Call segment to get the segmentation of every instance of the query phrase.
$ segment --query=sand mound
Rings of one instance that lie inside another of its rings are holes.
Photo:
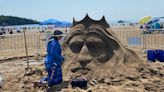
[[[52,87],[50,92],[54,92],[57,90],[62,90],[62,92],[142,92],[146,91],[163,92],[164,90],[164,64],[159,62],[154,62],[156,63],[149,63],[141,64],[135,67],[134,67],[130,69],[134,69],[130,71],[132,72],[127,73],[129,72],[123,73],[125,72],[114,72],[105,77],[99,77],[98,79],[94,78],[94,83],[92,77],[88,83],[88,85],[87,89],[73,88],[67,83],[70,83],[69,81],[67,82],[65,79],[64,82],[60,85],[59,85]],[[25,72],[26,62],[22,60],[13,60],[15,61],[1,63],[0,66],[0,71],[2,74],[4,84],[2,88],[0,91],[5,92],[23,92],[21,91],[30,92],[43,92],[47,89],[34,88],[34,82],[38,81],[41,78],[45,76],[46,76],[46,72],[44,70],[44,65],[36,64],[38,65],[32,65],[30,64],[31,69],[32,67],[33,73],[30,74],[32,75],[24,76]],[[41,72],[45,75],[43,75],[39,72]],[[67,79],[69,78],[64,78]]]

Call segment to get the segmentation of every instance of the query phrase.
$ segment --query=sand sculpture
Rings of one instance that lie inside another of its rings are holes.
[[[119,41],[110,27],[106,21],[104,17],[98,21],[93,20],[87,15],[83,20],[79,21],[74,20],[73,25],[70,33],[66,39],[63,46],[64,46],[63,53],[64,53],[65,61],[62,66],[63,68],[63,75],[64,79],[63,84],[52,87],[51,92],[56,92],[56,90],[62,90],[62,92],[146,92],[164,92],[164,64],[159,62],[152,63],[148,63],[144,62],[137,56],[135,52],[126,47]],[[39,92],[43,92],[43,90],[37,88],[33,90],[34,83],[32,83],[36,81],[43,77],[39,72],[34,71],[34,74],[30,76],[24,76],[24,69],[26,66],[26,62],[22,59],[16,59],[12,60],[9,60],[13,62],[6,62],[0,64],[0,69],[6,77],[4,77],[3,87],[2,91],[9,92],[12,90],[12,92]],[[70,82],[64,80],[74,77],[78,76],[82,76],[89,78],[87,89],[84,91],[83,89],[75,88],[72,89],[68,86]],[[42,65],[37,66],[35,64],[30,66],[35,70],[40,69],[45,75],[44,67],[46,66]],[[16,70],[18,72],[12,72]],[[12,67],[14,68],[7,68]],[[1,88],[0,91],[1,92]]]
[[[64,50],[63,50],[65,57],[65,61],[63,65],[63,71],[64,77],[69,78],[73,76],[86,76],[94,78],[98,78],[107,76],[111,74],[113,72],[123,72],[128,71],[127,67],[131,67],[131,65],[135,65],[142,62],[136,54],[136,53],[127,47],[123,45],[115,35],[110,26],[106,21],[104,16],[99,20],[95,20],[91,19],[87,14],[86,16],[83,20],[79,21],[75,21],[75,18],[73,21],[73,26],[70,31],[69,35],[67,36],[63,46],[64,46]]]

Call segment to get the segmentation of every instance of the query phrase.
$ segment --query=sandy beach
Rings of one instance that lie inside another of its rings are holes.
[[[132,49],[144,60],[145,64],[141,64],[139,67],[135,67],[133,68],[136,72],[132,71],[130,75],[128,73],[128,75],[124,73],[116,73],[109,75],[107,79],[97,80],[99,84],[89,85],[88,89],[81,89],[77,88],[73,89],[69,86],[66,88],[61,86],[58,88],[62,88],[62,92],[73,92],[71,91],[79,92],[110,92],[138,92],[153,91],[157,92],[157,91],[161,92],[164,91],[163,87],[164,81],[163,77],[164,75],[164,64],[159,62],[151,63],[147,63],[146,53],[143,53],[143,50],[150,49],[162,49],[164,45],[164,40],[163,36],[164,34],[146,34],[144,37],[142,33],[139,29],[133,29],[113,28],[113,29],[119,40],[127,46]],[[44,92],[44,90],[39,89],[35,89],[33,88],[34,82],[44,76],[46,76],[46,72],[42,70],[44,70],[44,55],[46,54],[45,49],[45,41],[43,37],[39,37],[39,42],[40,46],[38,47],[36,43],[38,43],[37,37],[38,33],[34,34],[35,33],[28,33],[27,38],[28,51],[28,55],[31,56],[29,62],[30,60],[30,66],[34,72],[32,75],[28,76],[24,76],[25,72],[26,65],[25,50],[17,50],[20,49],[24,49],[24,43],[23,34],[18,34],[21,36],[14,36],[3,38],[5,39],[0,39],[1,43],[1,45],[7,46],[6,48],[9,48],[14,50],[12,51],[4,51],[0,52],[1,59],[0,62],[0,71],[3,75],[4,82],[3,87],[1,90],[4,92],[23,92],[21,91],[30,92]],[[127,37],[139,37],[141,38],[141,42],[146,42],[146,49],[142,44],[138,46],[129,46],[128,43]],[[37,48],[39,48],[39,53],[42,55],[38,55],[40,59],[38,61],[37,52],[38,52]],[[39,74],[35,71],[39,69],[42,73],[43,74]],[[9,40],[12,38],[10,37],[13,37],[13,40]],[[1,47],[1,49],[5,49],[5,48]],[[146,37],[146,39],[143,38]]]

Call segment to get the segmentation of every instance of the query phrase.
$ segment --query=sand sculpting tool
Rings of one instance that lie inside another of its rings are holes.
[[[0,72],[0,88],[2,88],[3,83],[2,74]]]

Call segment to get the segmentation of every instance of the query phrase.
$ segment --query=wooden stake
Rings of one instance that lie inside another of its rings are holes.
[[[27,44],[26,40],[26,36],[25,32],[26,28],[23,28],[24,35],[25,47],[26,54],[27,62],[27,69],[29,69],[29,62],[28,59],[29,61],[28,55]]]

